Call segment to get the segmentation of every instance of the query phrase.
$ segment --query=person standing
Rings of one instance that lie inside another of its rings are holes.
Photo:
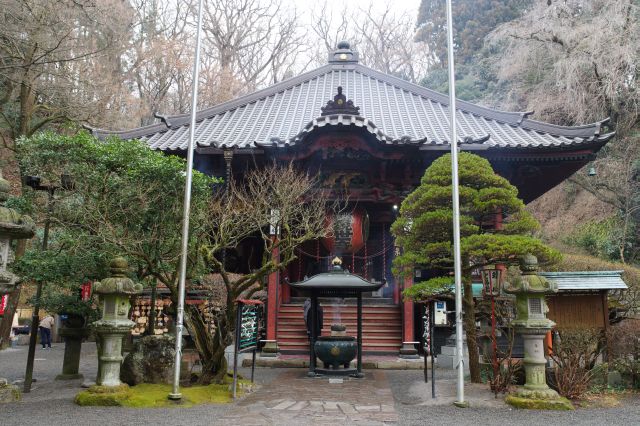
[[[41,339],[42,349],[48,348],[51,349],[51,331],[53,326],[55,322],[53,317],[48,314],[39,322],[39,328]]]
[[[311,318],[311,299],[307,298],[304,303],[304,320],[306,325],[308,338],[310,342],[311,340],[312,323]],[[318,302],[317,305],[315,319],[315,338],[320,337],[323,323],[323,308]]]

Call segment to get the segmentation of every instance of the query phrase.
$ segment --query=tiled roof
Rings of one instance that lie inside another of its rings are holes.
[[[201,147],[236,148],[253,148],[259,146],[278,146],[293,145],[302,141],[306,135],[320,127],[352,125],[362,127],[383,144],[448,145],[449,126],[448,96],[374,70],[352,61],[331,60],[327,65],[253,93],[198,112],[197,119],[196,144]],[[601,134],[602,122],[576,127],[557,126],[528,119],[531,113],[498,111],[462,101],[457,101],[458,134],[463,142],[483,142],[487,147],[522,148],[571,147],[582,144],[605,143],[614,133]],[[161,123],[122,132],[115,132],[93,129],[94,134],[102,138],[113,135],[128,139],[138,138],[144,140],[155,150],[186,150],[189,136],[189,114],[168,117],[159,116]],[[339,86],[343,88],[344,93],[359,109],[359,115],[338,114],[321,116],[321,108],[334,97]]]
[[[557,283],[559,291],[596,290],[622,290],[628,288],[621,277],[622,271],[586,271],[584,272],[540,272],[539,275],[544,277]]]

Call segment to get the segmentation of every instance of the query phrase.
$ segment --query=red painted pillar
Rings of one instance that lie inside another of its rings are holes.
[[[403,336],[402,346],[400,350],[400,357],[405,358],[418,358],[418,353],[415,345],[419,343],[414,340],[414,305],[413,301],[404,301],[402,305],[403,313]],[[413,269],[410,275],[404,276],[404,289],[410,288],[413,284]]]
[[[277,319],[280,302],[279,285],[279,271],[276,271],[268,275],[267,298],[267,332],[265,345],[262,350],[262,356],[277,356],[278,351],[279,349],[277,345]],[[279,262],[279,252],[278,248],[272,248],[272,258],[277,265]],[[276,238],[274,235],[273,241],[275,244]]]

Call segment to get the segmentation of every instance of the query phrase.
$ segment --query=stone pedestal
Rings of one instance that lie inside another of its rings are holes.
[[[421,342],[403,342],[401,348],[399,352],[399,357],[405,359],[418,359],[419,357],[418,352],[415,346]]]
[[[266,340],[261,352],[261,357],[274,357],[272,358],[278,357],[279,348],[276,341],[274,340]]]
[[[55,377],[56,380],[63,380],[82,379],[83,375],[79,373],[79,367],[82,341],[87,338],[89,334],[89,330],[85,328],[74,328],[64,327],[59,329],[59,335],[65,339],[65,349],[63,362],[62,373]]]
[[[100,386],[119,386],[122,384],[120,380],[120,368],[123,360],[122,351],[122,342],[123,338],[130,330],[134,325],[133,321],[122,322],[121,324],[113,324],[109,321],[99,321],[93,324],[99,341],[98,349],[98,373],[96,379],[96,384]]]
[[[437,358],[438,367],[445,369],[456,369],[458,364],[458,358],[456,352],[456,335],[454,332],[446,341],[446,345],[441,347],[441,351]],[[466,333],[463,336],[463,363],[465,371],[468,370],[468,349],[466,341]]]

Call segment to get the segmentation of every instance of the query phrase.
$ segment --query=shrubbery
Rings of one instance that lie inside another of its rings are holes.
[[[604,348],[604,336],[598,329],[560,329],[553,344],[553,350],[550,356],[555,364],[553,379],[549,385],[557,390],[560,395],[569,399],[576,399],[585,395],[590,388],[591,381],[595,373],[594,367]]]
[[[628,319],[609,328],[607,332],[607,340],[608,344],[607,348],[609,361],[609,368],[617,370],[622,376],[627,385],[633,388],[640,388],[640,320],[634,319]]]

